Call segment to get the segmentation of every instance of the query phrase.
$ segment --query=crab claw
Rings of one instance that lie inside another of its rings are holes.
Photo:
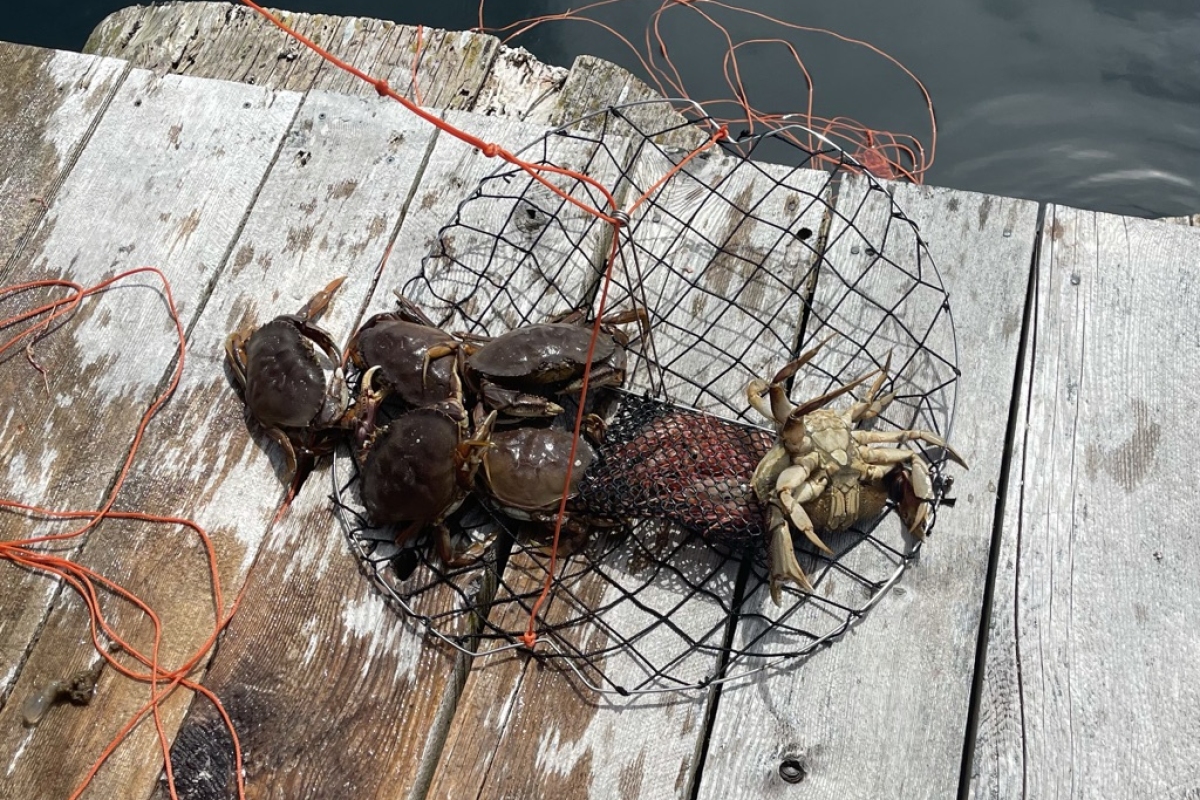
[[[334,294],[347,277],[343,276],[333,280],[323,289],[317,293],[294,315],[306,322],[315,322],[324,312],[331,301]]]
[[[748,403],[765,418],[774,422],[776,419],[771,406],[765,399],[770,387],[766,381],[757,378],[750,381],[747,385],[745,391]]]
[[[386,389],[376,391],[373,387],[373,380],[380,367],[374,365],[363,374],[358,400],[354,414],[356,419],[353,425],[356,445],[361,449],[371,438],[374,434],[378,409],[386,394]]]
[[[783,581],[790,580],[806,592],[813,592],[813,587],[807,576],[797,561],[787,519],[779,508],[772,504],[767,511],[769,532],[768,563],[770,575],[769,586],[772,599],[776,606],[782,606],[781,590]]]
[[[919,539],[924,539],[926,534],[928,515],[934,495],[928,468],[923,459],[915,456],[911,462],[911,470],[898,470],[896,479],[900,492],[900,496],[898,512],[908,531]]]

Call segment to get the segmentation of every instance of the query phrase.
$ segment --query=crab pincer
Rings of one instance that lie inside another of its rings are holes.
[[[379,386],[407,407],[414,408],[432,405],[460,392],[461,362],[463,354],[460,340],[436,327],[420,308],[397,292],[398,306],[396,310],[375,315],[366,321],[354,335],[347,347],[348,358],[363,372],[378,367],[374,379]]]

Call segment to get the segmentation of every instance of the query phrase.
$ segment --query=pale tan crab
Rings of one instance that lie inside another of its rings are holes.
[[[796,559],[789,524],[804,534],[820,551],[833,554],[817,532],[838,532],[879,515],[893,491],[900,496],[898,505],[902,520],[912,534],[923,538],[934,493],[928,465],[922,454],[910,448],[894,446],[917,440],[944,450],[949,458],[965,467],[965,462],[938,435],[922,430],[876,431],[858,429],[859,424],[880,415],[895,395],[878,395],[885,381],[890,358],[882,369],[864,375],[796,407],[789,401],[784,383],[815,356],[828,338],[782,368],[769,383],[755,379],[746,387],[747,399],[754,408],[776,424],[777,442],[756,468],[752,483],[756,495],[766,511],[771,596],[778,605],[782,581],[790,580],[806,591],[812,591],[812,585]],[[877,376],[863,399],[840,411],[823,408],[829,402],[855,388],[873,376]]]

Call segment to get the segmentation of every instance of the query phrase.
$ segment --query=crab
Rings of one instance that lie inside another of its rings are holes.
[[[488,447],[483,457],[484,482],[489,494],[504,511],[514,518],[546,523],[552,522],[560,504],[566,481],[566,473],[574,438],[571,432],[553,428],[520,427],[493,433]],[[569,499],[577,494],[580,482],[596,457],[593,447],[581,438],[574,449],[575,457],[567,490]]]
[[[560,321],[533,324],[516,328],[473,349],[466,362],[468,377],[487,406],[512,417],[552,417],[562,412],[562,407],[549,398],[553,395],[577,393],[582,390],[583,378],[591,349],[590,389],[619,386],[624,382],[627,338],[614,325],[646,318],[644,311],[637,310],[602,319],[602,328],[592,349],[592,332],[590,324],[579,324],[579,314],[564,315]]]
[[[349,399],[340,365],[341,355],[330,334],[314,324],[344,280],[344,276],[332,281],[294,314],[281,315],[259,327],[249,324],[230,334],[225,341],[226,358],[250,413],[283,450],[288,475],[292,477],[294,489],[313,467],[318,458],[331,452],[343,431]],[[324,364],[318,353],[318,348],[325,358]]]
[[[459,383],[461,350],[459,341],[434,325],[416,305],[397,292],[398,310],[372,316],[357,331],[347,347],[347,357],[362,371],[378,366],[375,380],[392,395],[411,408],[428,406],[451,397]]]
[[[899,446],[915,440],[942,449],[949,458],[966,468],[966,462],[936,434],[922,430],[877,431],[860,429],[860,424],[878,416],[894,398],[894,394],[880,395],[890,364],[890,356],[881,370],[866,374],[796,407],[789,401],[784,383],[815,356],[827,339],[782,368],[769,383],[755,379],[745,389],[749,404],[776,424],[777,442],[757,466],[751,483],[766,514],[771,597],[779,605],[782,581],[789,580],[810,593],[813,585],[796,560],[791,532],[793,526],[824,554],[833,554],[817,532],[837,532],[881,514],[891,493],[900,493],[899,512],[908,532],[923,539],[934,495],[928,463],[919,451]],[[876,376],[864,398],[839,411],[823,408],[828,403]]]
[[[361,473],[360,495],[369,521],[375,526],[397,524],[396,544],[406,544],[430,529],[439,558],[450,566],[468,561],[454,551],[445,519],[468,497],[488,443],[495,413],[487,415],[471,433],[457,380],[453,381],[451,396],[432,404],[406,411],[385,425],[378,422],[378,410],[388,390],[386,386],[376,390],[373,382],[380,368],[376,366],[365,372],[356,410],[355,447]]]

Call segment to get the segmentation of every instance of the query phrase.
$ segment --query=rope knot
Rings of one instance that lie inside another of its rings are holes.
[[[388,96],[391,92],[391,88],[386,79],[380,78],[372,81],[372,83],[379,96]]]

